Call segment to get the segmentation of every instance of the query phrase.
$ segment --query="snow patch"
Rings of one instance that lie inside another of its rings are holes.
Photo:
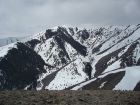
[[[74,85],[83,81],[88,77],[84,72],[84,70],[83,72],[84,67],[83,63],[81,59],[78,59],[76,60],[72,63],[71,63],[67,66],[62,69],[62,70],[58,72],[54,79],[49,85],[49,86],[46,87],[46,89],[53,90],[62,90],[70,86]]]
[[[94,79],[92,79],[83,83],[82,83],[77,86],[76,86],[70,90],[77,90],[82,89],[82,87],[96,80],[96,78]]]
[[[117,84],[113,90],[133,90],[136,85],[140,80],[140,66],[136,66],[134,67],[129,67],[125,68],[125,72],[126,71],[125,75],[121,81]]]
[[[102,74],[106,73],[107,72],[111,71],[115,69],[120,68],[120,62],[121,64],[120,60],[118,60],[111,65],[106,68]]]
[[[16,43],[16,42],[2,47],[0,47],[0,57],[4,57],[8,52],[9,50],[13,48],[17,48]]]
[[[107,81],[106,81],[104,82],[103,82],[99,88],[102,88]]]

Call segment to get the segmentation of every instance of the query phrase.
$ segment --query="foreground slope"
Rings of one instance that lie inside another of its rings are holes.
[[[135,25],[124,27],[113,26],[104,28],[102,27],[96,30],[90,29],[89,30],[82,28],[74,27],[76,28],[66,26],[64,27],[57,27],[50,29],[45,30],[32,36],[24,38],[20,42],[8,45],[0,48],[0,75],[1,81],[0,81],[2,89],[8,90],[21,88],[26,89],[35,89],[39,90],[44,89],[54,90],[73,89],[75,90],[80,89],[94,89],[101,88],[114,90],[118,89],[131,90],[139,90],[140,72],[139,70],[140,66],[140,24]],[[19,76],[18,73],[21,73],[25,75],[24,77]],[[131,82],[125,81],[132,77]],[[30,76],[28,78],[27,73],[28,72]],[[130,84],[133,82],[133,85]]]
[[[32,104],[39,105],[122,105],[139,105],[140,103],[140,92],[136,91],[118,91],[100,90],[93,90],[75,91],[48,91],[44,90],[38,91],[19,91],[15,90],[17,91],[1,91],[0,94],[0,104],[3,105],[24,105],[28,105]]]

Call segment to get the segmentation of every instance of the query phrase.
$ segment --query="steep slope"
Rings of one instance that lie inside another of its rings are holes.
[[[119,37],[118,39],[120,40],[117,44],[113,42],[114,41],[116,41],[117,42],[117,39],[113,40],[116,37],[113,37],[110,39],[106,41],[105,40],[103,45],[106,43],[109,45],[111,43],[112,45],[112,47],[108,48],[110,46],[104,46],[96,45],[98,47],[93,49],[99,49],[94,52],[91,52],[95,54],[94,59],[95,59],[92,64],[95,71],[93,73],[93,79],[83,83],[77,85],[81,85],[74,88],[72,89],[95,89],[99,88],[108,89],[118,89],[131,90],[135,90],[134,88],[138,87],[140,85],[137,85],[140,80],[140,68],[139,64],[140,56],[140,40],[139,35],[140,31],[139,29],[139,25],[135,26],[137,27],[131,26],[128,27],[124,30],[127,31],[128,29],[129,35],[126,31],[125,33],[127,33],[126,35],[123,33],[119,33],[119,35],[117,36],[121,37],[121,39]],[[102,51],[102,47],[106,50]],[[102,76],[103,74],[108,76]],[[122,37],[122,36],[124,37],[122,40]],[[112,42],[114,43],[113,45]],[[123,70],[121,69],[124,68]],[[140,89],[136,89],[139,90],[140,90]]]
[[[138,90],[140,78],[139,70],[140,66],[140,24],[135,25],[124,27],[113,26],[104,28],[102,27],[95,30],[91,29],[89,30],[81,28],[75,27],[57,27],[50,29],[45,30],[32,36],[24,38],[19,42],[14,43],[6,46],[0,47],[0,80],[1,90],[6,89],[4,90],[18,89],[22,88],[27,89],[35,89],[39,90],[44,89],[54,90],[73,89],[95,89],[99,88],[108,89],[117,89]],[[125,80],[131,77],[134,81],[132,86]],[[128,75],[133,73],[135,75]],[[128,85],[124,84],[125,81]],[[125,85],[129,88],[123,86]],[[23,74],[23,76],[20,75]]]
[[[79,67],[78,66],[79,63],[73,66],[74,67],[80,71],[86,71],[85,62],[90,62],[91,65],[93,69],[92,70],[92,78],[98,78],[98,76],[102,75],[102,73],[113,70],[118,69],[125,66],[121,66],[124,65],[129,67],[134,66],[138,66],[139,69],[139,46],[140,46],[139,41],[139,25],[135,26],[129,26],[125,28],[114,28],[114,30],[108,29],[109,30],[104,29],[104,31],[100,34],[97,35],[98,30],[94,31],[89,31],[90,34],[89,39],[85,40],[83,44],[81,40],[81,44],[87,46],[88,57],[79,56],[78,60],[79,59],[82,59],[81,63],[83,64]],[[58,72],[58,78],[56,74],[56,78],[52,81],[48,87],[45,88],[52,89],[50,86],[55,87],[55,89],[64,89],[68,87],[76,84],[72,82],[71,77],[73,77],[75,76],[75,72],[74,74],[69,72],[71,70],[69,66],[67,69],[66,67],[66,72],[68,69],[68,72],[64,73],[64,70],[61,75]],[[119,79],[115,79],[116,83],[114,82],[115,83],[114,86],[117,85],[125,76],[123,71],[122,73],[118,74],[116,73],[109,78],[108,79],[107,81],[110,81],[113,77],[116,78],[117,78],[117,74]],[[86,81],[87,79],[88,78],[81,79],[79,78],[80,81],[78,81],[75,79],[77,82],[78,85],[79,83],[81,81]],[[106,33],[113,33],[111,34],[112,35],[108,34],[108,38],[103,38],[104,35],[106,35]],[[119,61],[118,65],[116,66],[111,66],[111,65],[116,63]],[[89,69],[88,71],[89,73],[85,72],[89,78],[90,71]],[[90,87],[93,89],[101,88],[100,87],[94,86],[96,87]],[[96,51],[95,52],[93,51],[96,47],[100,48]],[[80,40],[78,38],[76,39],[77,34],[75,34],[75,40]],[[113,38],[117,38],[115,36],[121,37],[117,39],[119,40]],[[107,45],[112,44],[111,48]],[[57,81],[63,81],[65,82],[60,83]],[[103,46],[105,48],[102,50],[101,50]],[[65,74],[69,74],[68,75],[64,77]],[[137,83],[140,79],[140,78],[138,78]],[[113,42],[115,39],[116,43]],[[103,45],[105,44],[109,44],[104,46]],[[93,43],[94,44],[89,44],[89,43]],[[110,69],[107,68],[110,66]],[[118,32],[120,33],[116,33],[116,31]],[[90,42],[91,40],[92,38],[92,42]],[[112,74],[110,71],[110,75]],[[108,88],[106,89],[110,89],[112,88]],[[132,88],[129,90],[133,90]],[[101,44],[102,44],[103,44],[102,47]],[[101,47],[99,47],[97,46],[101,46]],[[123,39],[121,38],[124,37]],[[137,84],[136,82],[135,85]],[[125,30],[125,34],[124,32]]]
[[[0,86],[0,90],[7,90],[18,89],[22,89],[28,85],[30,86],[27,88],[32,88],[36,89],[37,84],[38,74],[44,73],[46,72],[45,67],[47,67],[49,69],[53,68],[53,67],[45,63],[42,58],[31,49],[24,45],[25,44],[20,43],[16,43],[15,45],[14,43],[14,48],[12,48],[8,50],[6,55],[3,56],[5,57],[1,57],[0,62]],[[12,43],[11,48],[13,45]]]
[[[70,88],[73,90],[79,90],[77,89],[84,90],[90,90],[102,88],[101,89],[117,90],[134,90],[134,89],[139,81],[140,81],[140,74],[139,69],[140,67],[136,66],[137,67],[128,67],[121,69],[114,70],[107,72],[103,74],[102,74],[96,78],[94,78],[88,81],[86,81],[82,83],[77,86]]]

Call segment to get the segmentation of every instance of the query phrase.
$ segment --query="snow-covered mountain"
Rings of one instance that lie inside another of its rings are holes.
[[[21,40],[22,39],[24,38],[22,37],[10,37],[8,38],[0,39],[0,47],[13,43]]]
[[[18,42],[13,43],[6,46],[0,47],[0,90],[25,89],[34,89],[39,90],[44,89],[55,90],[72,89],[70,90],[99,89],[97,88],[115,90],[119,89],[128,90],[140,90],[140,28],[140,24],[137,25],[130,25],[126,27],[114,26],[109,27],[105,28],[102,27],[96,30],[92,29],[79,28],[77,27],[60,26],[50,29],[45,30],[32,36],[24,38]]]

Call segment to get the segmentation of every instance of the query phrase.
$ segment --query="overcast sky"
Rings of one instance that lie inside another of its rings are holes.
[[[10,37],[19,37],[32,35],[41,31],[45,29],[51,28],[55,26],[66,25],[89,28],[97,28],[103,26],[109,26],[114,25],[125,26],[129,25],[138,24],[140,23],[140,0],[0,0],[0,40],[1,38]]]

